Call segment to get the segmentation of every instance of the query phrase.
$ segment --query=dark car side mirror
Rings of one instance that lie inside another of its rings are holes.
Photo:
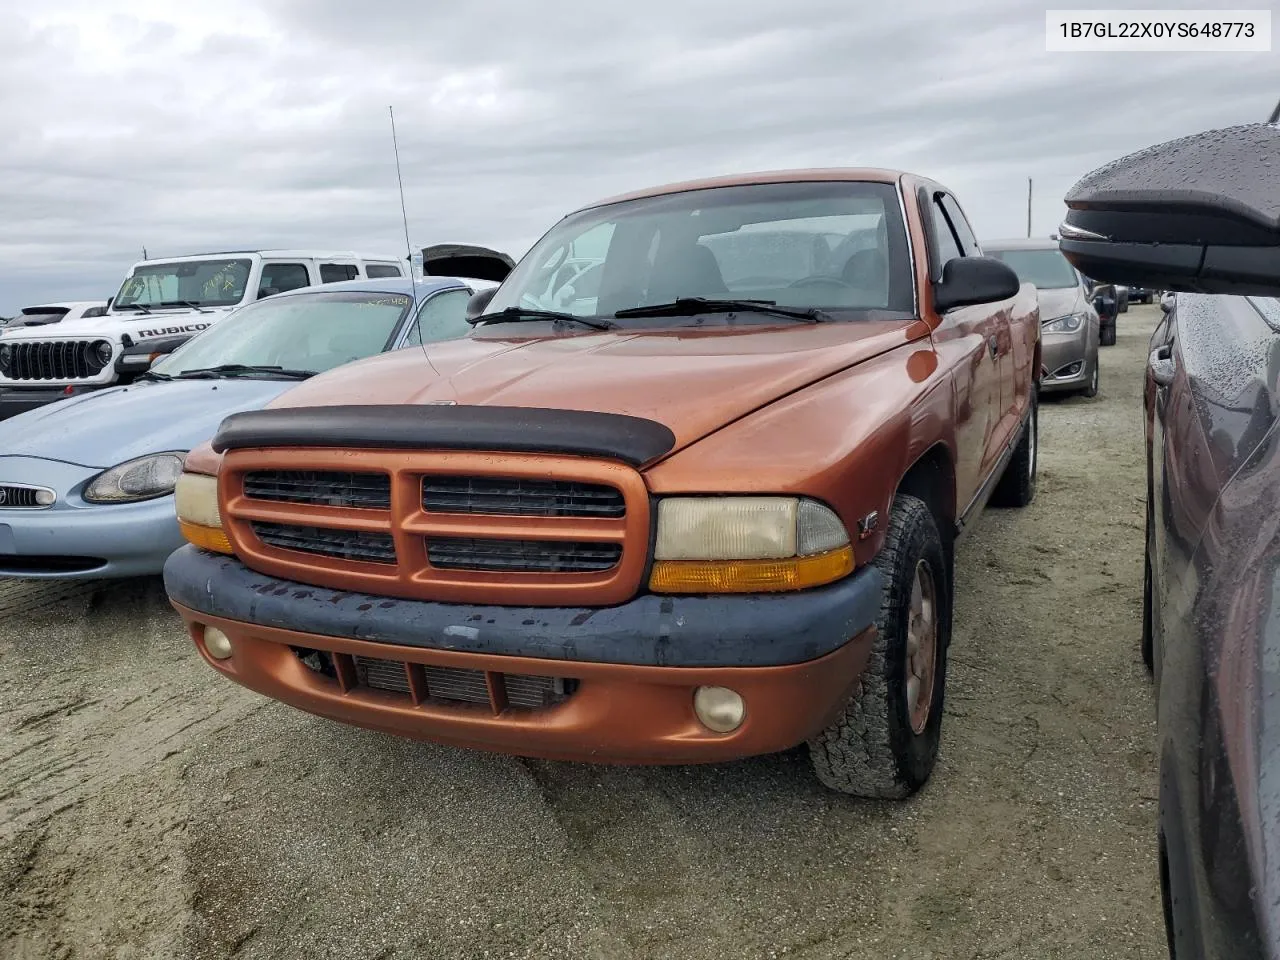
[[[498,288],[494,287],[473,294],[466,305],[465,312],[465,318],[468,323],[474,323],[484,312],[496,293]]]
[[[940,314],[957,307],[995,302],[1011,298],[1017,294],[1020,288],[1020,281],[1014,270],[1002,261],[991,257],[958,257],[945,262],[941,280],[933,284],[934,309]]]
[[[1085,176],[1066,195],[1068,214],[1060,229],[1060,250],[1077,269],[1094,278],[1128,282],[1171,291],[1270,296],[1280,294],[1280,190],[1275,189],[1280,153],[1280,127],[1269,124],[1251,124],[1202,133],[1150,147],[1113,162]]]

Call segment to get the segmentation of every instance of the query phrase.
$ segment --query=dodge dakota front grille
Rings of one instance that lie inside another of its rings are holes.
[[[428,511],[448,513],[562,517],[622,517],[625,513],[625,501],[620,490],[610,486],[570,481],[511,478],[455,476],[431,476],[423,479],[423,508]]]
[[[616,565],[621,555],[621,545],[555,541],[445,538],[429,538],[427,544],[429,561],[435,567],[443,569],[459,569],[555,573],[597,572],[609,569]]]
[[[245,496],[255,499],[338,507],[387,510],[390,506],[390,478],[387,474],[328,471],[295,471],[271,470],[248,473],[244,479]]]
[[[219,479],[221,516],[236,553],[251,568],[269,575],[326,588],[410,600],[536,606],[609,606],[629,600],[639,588],[646,564],[650,537],[650,497],[639,472],[620,463],[567,455],[394,449],[246,448],[225,453]]]
[[[555,677],[499,673],[472,669],[427,665],[337,653],[326,654],[324,659],[317,659],[314,652],[307,652],[302,658],[304,663],[321,665],[345,688],[362,687],[405,696],[417,703],[432,701],[445,703],[483,705],[497,714],[508,708],[539,709],[555,706],[567,700],[577,688],[577,680]]]
[[[97,344],[101,341],[91,340],[58,340],[40,342],[10,341],[5,344],[11,349],[4,374],[12,381],[66,381],[91,378],[102,372],[105,365],[97,355]]]
[[[394,564],[396,560],[394,543],[389,534],[259,522],[252,525],[255,534],[265,543],[284,550],[308,553],[342,560],[388,564]]]

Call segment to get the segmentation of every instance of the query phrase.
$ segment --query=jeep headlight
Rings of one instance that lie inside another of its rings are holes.
[[[1080,330],[1086,319],[1084,314],[1075,314],[1047,320],[1042,323],[1042,331],[1046,333],[1072,333]]]
[[[166,452],[146,456],[122,463],[101,473],[90,482],[82,495],[86,501],[97,504],[134,502],[152,499],[172,493],[181,471],[185,452]]]
[[[854,557],[847,530],[831,508],[808,498],[727,496],[723,497],[669,497],[658,500],[656,541],[649,587],[660,593],[690,593],[767,592],[796,590],[832,582],[853,571]]]
[[[232,547],[222,527],[218,502],[217,477],[197,473],[183,472],[177,482],[175,490],[175,507],[180,530],[185,539],[200,548],[221,553],[232,554]]]
[[[7,343],[0,343],[0,373],[8,374],[12,365],[12,357],[13,351],[11,345]]]

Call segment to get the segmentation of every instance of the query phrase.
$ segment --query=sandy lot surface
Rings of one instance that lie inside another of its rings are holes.
[[[990,511],[959,550],[958,596],[942,760],[932,783],[914,801],[898,804],[861,802],[823,791],[798,753],[721,766],[666,769],[607,768],[522,761],[397,740],[310,717],[223,682],[194,655],[156,581],[72,586],[0,581],[0,958],[203,960],[207,958],[846,958],[1147,958],[1163,953],[1156,866],[1153,699],[1138,657],[1143,499],[1140,383],[1155,307],[1136,307],[1122,317],[1119,345],[1102,351],[1102,395],[1044,404],[1040,495],[1027,511]]]

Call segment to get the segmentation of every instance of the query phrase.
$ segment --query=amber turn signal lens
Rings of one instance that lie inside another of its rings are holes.
[[[814,555],[773,560],[695,561],[658,561],[654,563],[649,582],[650,590],[659,593],[759,593],[798,590],[830,583],[847,575],[854,569],[853,547],[846,547]]]
[[[196,546],[209,551],[227,554],[233,554],[233,549],[223,529],[209,527],[179,520],[180,532],[186,540]]]

